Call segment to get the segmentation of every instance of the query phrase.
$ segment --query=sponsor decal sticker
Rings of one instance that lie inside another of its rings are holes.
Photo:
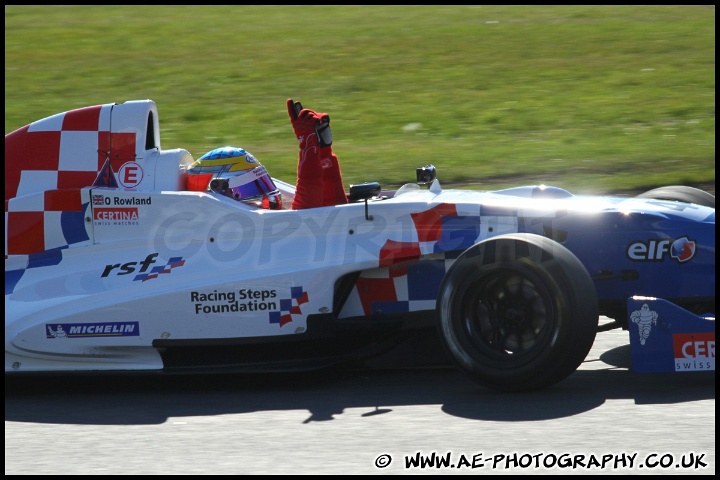
[[[641,345],[645,345],[645,344],[651,333],[652,327],[657,325],[659,316],[655,310],[651,310],[648,304],[644,303],[639,310],[636,310],[631,313],[630,318],[631,322],[637,325],[639,337]]]
[[[148,255],[144,260],[138,261],[133,261],[121,264],[109,264],[105,266],[101,278],[107,277],[111,275],[120,276],[132,274],[138,272],[133,281],[144,281],[158,278],[159,275],[171,273],[173,269],[184,266],[185,260],[181,257],[173,257],[169,259],[165,265],[155,266],[151,268],[151,265],[155,264],[159,253],[154,253]]]
[[[46,338],[76,338],[99,337],[116,337],[139,336],[139,322],[116,322],[94,323],[64,323],[46,324]]]
[[[134,207],[124,208],[126,207],[119,207],[115,208],[96,208],[93,210],[94,224],[102,226],[119,225],[138,225],[139,213],[138,208]]]
[[[679,263],[683,263],[692,259],[696,253],[696,243],[686,236],[678,239],[653,239],[646,242],[638,241],[631,243],[627,248],[627,255],[630,260],[643,262],[654,261],[662,261],[669,257],[675,260]]]
[[[225,291],[214,290],[210,292],[205,291],[190,291],[190,300],[194,313],[199,315],[252,312],[268,312],[268,321],[272,324],[277,324],[281,327],[286,324],[292,322],[292,316],[302,314],[300,306],[309,300],[307,292],[301,287],[291,287],[288,298],[279,296],[277,289],[257,289],[245,288],[237,290]]]
[[[702,371],[715,370],[715,333],[690,333],[688,334],[672,334],[675,362],[675,371]]]
[[[125,188],[133,188],[139,185],[143,179],[144,173],[142,168],[137,162],[127,162],[121,166],[118,172],[117,177],[118,182]]]
[[[195,314],[266,311],[278,310],[277,294],[276,290],[263,290],[241,289],[238,291],[219,292],[216,290],[210,293],[205,293],[197,291],[192,291],[190,295],[194,308]]]

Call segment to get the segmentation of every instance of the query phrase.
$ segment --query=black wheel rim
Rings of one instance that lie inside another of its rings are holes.
[[[536,357],[547,348],[548,342],[553,342],[557,335],[557,312],[551,295],[543,283],[533,276],[519,270],[505,268],[483,274],[473,281],[467,283],[456,303],[457,307],[453,316],[458,322],[457,326],[460,330],[463,343],[478,355],[494,360],[514,363],[519,362],[524,363]]]

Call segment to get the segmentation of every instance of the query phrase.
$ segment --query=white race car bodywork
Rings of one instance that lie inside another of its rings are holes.
[[[496,191],[443,190],[435,176],[427,187],[413,184],[346,204],[301,210],[259,208],[211,191],[188,191],[185,184],[193,157],[185,149],[161,150],[156,105],[149,100],[89,107],[49,117],[6,135],[5,292],[5,373],[167,370],[171,367],[235,366],[260,354],[265,341],[279,352],[282,361],[294,360],[296,344],[324,339],[335,357],[342,357],[345,343],[353,348],[383,328],[401,321],[410,326],[423,314],[442,319],[443,337],[459,364],[480,381],[504,390],[542,387],[564,378],[584,359],[594,339],[599,311],[624,314],[627,299],[634,295],[656,295],[714,310],[714,206],[631,198],[576,196],[556,187],[532,186]],[[296,187],[274,178],[287,208],[292,202]],[[516,363],[511,376],[505,362]]]
[[[395,197],[371,204],[372,221],[366,220],[364,203],[314,209],[310,211],[264,210],[211,193],[166,191],[145,193],[98,188],[83,189],[83,204],[88,204],[85,226],[91,243],[62,251],[62,270],[51,265],[27,265],[27,258],[9,257],[6,268],[24,272],[6,301],[6,370],[125,369],[156,369],[162,366],[152,346],[153,339],[177,339],[226,338],[289,335],[305,332],[307,314],[332,311],[334,282],[347,273],[360,270],[383,272],[378,263],[382,248],[390,242],[416,245],[423,255],[433,256],[434,241],[420,242],[410,212],[426,212],[449,201],[457,205],[464,193],[438,193],[409,187]],[[362,303],[358,294],[350,296],[339,318],[364,315]],[[517,223],[505,218],[485,222],[496,233],[517,232]],[[433,310],[435,299],[418,300],[410,309]],[[275,180],[289,198],[293,187]],[[476,207],[465,213],[477,215]]]

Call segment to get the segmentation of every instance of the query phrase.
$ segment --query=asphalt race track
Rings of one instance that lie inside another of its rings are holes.
[[[632,374],[627,331],[600,332],[593,349],[581,368],[558,386],[530,394],[501,394],[481,389],[452,367],[372,369],[307,374],[237,375],[158,377],[44,377],[6,380],[5,407],[5,474],[180,474],[535,474],[715,474],[715,372],[674,374]]]

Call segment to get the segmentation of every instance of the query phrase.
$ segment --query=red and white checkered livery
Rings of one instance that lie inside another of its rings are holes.
[[[186,168],[192,161],[191,154],[181,149],[162,151],[160,147],[158,114],[156,104],[149,99],[118,104],[97,105],[60,113],[32,123],[5,136],[5,255],[27,255],[87,242],[92,240],[91,225],[84,226],[83,219],[93,185],[145,192],[165,189],[185,190]],[[108,166],[112,177],[107,178]]]

